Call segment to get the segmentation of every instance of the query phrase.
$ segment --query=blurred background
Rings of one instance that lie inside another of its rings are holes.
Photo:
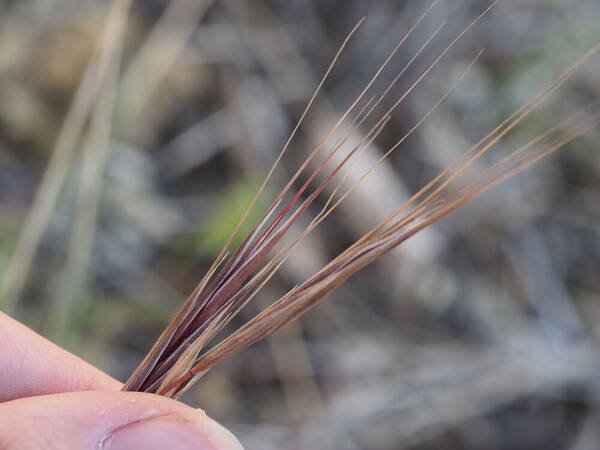
[[[257,189],[347,33],[363,15],[367,17],[325,85],[250,221],[251,223],[345,109],[430,3],[421,1],[301,0],[85,0],[4,1],[0,1],[0,308],[121,380],[126,379],[211,263]],[[213,369],[184,399],[232,429],[248,449],[600,449],[600,221],[600,134],[596,129],[544,161],[418,235],[351,280],[301,320]],[[483,47],[486,52],[444,103],[305,241],[236,322],[235,327],[319,269],[543,87],[600,40],[600,4],[595,0],[503,0],[458,43],[400,106],[386,129],[349,170],[353,180],[420,120]],[[490,4],[486,1],[440,0],[393,60],[374,87],[380,93],[445,19],[449,21],[390,93],[380,109],[391,106],[456,35]],[[494,151],[501,156],[598,97],[600,60],[597,56]]]

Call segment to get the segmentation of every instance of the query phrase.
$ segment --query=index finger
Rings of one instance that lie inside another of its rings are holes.
[[[66,392],[96,390],[120,390],[121,383],[74,355],[66,351],[0,311],[0,402],[31,396]]]

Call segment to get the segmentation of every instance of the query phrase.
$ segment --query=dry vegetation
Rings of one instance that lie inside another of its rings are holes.
[[[304,173],[289,186],[305,207],[273,252],[276,274],[224,330],[228,335],[262,310],[251,328],[199,359],[194,374],[281,326],[382,252],[392,251],[343,284],[312,312],[212,369],[184,398],[229,425],[249,448],[334,448],[338,449],[437,448],[483,449],[543,448],[594,449],[598,440],[597,388],[600,242],[597,223],[600,162],[597,146],[598,57],[588,53],[600,39],[596,24],[600,9],[593,0],[555,2],[503,0],[452,46],[446,47],[491,3],[441,0],[420,22],[424,2],[205,0],[78,2],[58,0],[51,2],[1,2],[0,45],[0,253],[2,308],[121,379],[127,379],[180,303],[207,271],[282,148],[288,149],[230,248],[235,249],[279,192],[370,80],[373,86]],[[469,149],[471,156],[489,148],[457,181],[378,229],[346,253],[341,253]],[[343,51],[303,121],[303,110],[348,32],[362,15],[368,17]],[[566,148],[467,206],[462,202],[563,144]],[[172,395],[189,375],[190,361],[147,389]],[[344,163],[342,179],[317,176],[312,184],[303,184],[314,171],[328,172]],[[268,235],[246,254],[232,254],[245,262],[271,244]],[[549,87],[559,87],[524,121],[519,120]],[[318,216],[350,187],[354,190],[329,217]],[[403,43],[378,77],[372,76],[399,42]],[[242,285],[221,295],[226,308],[237,308],[228,300]],[[285,252],[306,229],[311,231],[291,253]],[[435,225],[428,225],[459,205],[461,210]],[[318,160],[332,150],[330,164],[320,168]],[[288,148],[287,138],[301,119],[302,123]],[[339,253],[343,257],[309,280]],[[519,123],[503,122],[516,111]],[[479,141],[502,122],[503,128]],[[282,195],[283,205],[296,197]],[[317,217],[326,219],[312,230]]]

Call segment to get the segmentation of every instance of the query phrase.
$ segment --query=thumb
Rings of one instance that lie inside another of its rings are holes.
[[[203,450],[239,450],[243,448],[230,432],[201,412],[176,401],[149,394],[126,392],[77,392],[24,398],[0,404],[0,448],[9,450],[34,449],[131,450],[136,449]]]

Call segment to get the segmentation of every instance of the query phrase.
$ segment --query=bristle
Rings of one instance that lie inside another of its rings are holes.
[[[383,160],[400,147],[437,110],[469,72],[483,52],[477,54],[462,73],[406,134],[401,137],[350,186],[337,197],[358,153],[368,148],[382,131],[399,105],[420,86],[449,52],[499,1],[494,1],[450,42],[364,134],[359,144],[345,148],[350,136],[371,118],[382,101],[390,96],[392,89],[445,26],[445,20],[431,33],[409,61],[380,94],[363,101],[390,62],[438,2],[434,0],[388,55],[353,101],[308,155],[265,211],[259,222],[233,253],[227,251],[278,166],[341,54],[364,20],[359,21],[343,42],[297,123],[244,214],[211,267],[126,385],[124,389],[158,393],[176,398],[215,364],[269,335],[306,312],[355,273],[418,232],[507,179],[515,175],[580,136],[599,122],[595,103],[565,119],[479,173],[468,177],[468,171],[569,79],[583,63],[600,50],[600,44],[590,50],[551,83],[503,121],[404,203],[305,282],[291,290],[230,335],[210,347],[212,342],[249,301],[255,297],[291,254],[313,230],[329,216]],[[301,232],[275,253],[274,249],[327,187],[331,185],[339,174],[341,179],[335,186],[320,211]],[[328,142],[348,120],[350,125],[327,151]],[[297,181],[316,158],[320,159],[312,165],[299,187],[292,191]]]

